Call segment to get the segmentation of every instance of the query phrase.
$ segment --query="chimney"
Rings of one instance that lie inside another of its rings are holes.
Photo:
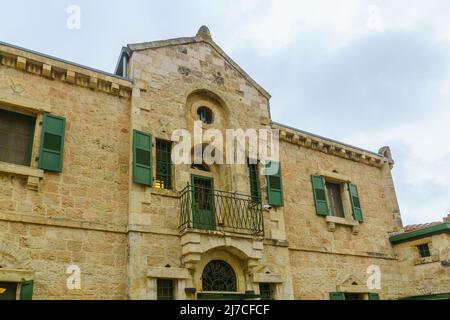
[[[446,218],[445,216],[443,219],[444,224],[445,223],[450,223],[450,211],[449,213]]]

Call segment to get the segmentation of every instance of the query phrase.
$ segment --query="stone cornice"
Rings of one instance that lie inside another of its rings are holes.
[[[353,161],[376,167],[381,167],[388,162],[388,159],[374,153],[354,147],[329,139],[311,134],[276,123],[272,123],[272,128],[280,130],[280,140],[310,149],[329,154]]]
[[[20,71],[43,77],[47,79],[59,81],[97,91],[125,98],[131,98],[131,94],[133,86],[132,81],[104,72],[59,59],[18,47],[0,42],[0,65],[7,67],[14,68]]]

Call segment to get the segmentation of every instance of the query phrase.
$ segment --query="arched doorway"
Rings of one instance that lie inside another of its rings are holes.
[[[237,292],[237,280],[236,275],[232,267],[227,263],[223,261],[219,260],[214,260],[209,262],[205,268],[202,275],[202,283],[203,291],[208,292]]]

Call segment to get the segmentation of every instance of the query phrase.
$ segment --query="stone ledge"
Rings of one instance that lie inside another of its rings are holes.
[[[306,247],[308,246],[299,247],[289,246],[289,250],[295,251],[308,252],[326,254],[331,254],[349,256],[378,259],[393,260],[398,261],[398,258],[393,255],[383,253],[369,254],[366,252],[345,249],[339,250],[328,250],[324,247]]]
[[[43,170],[30,167],[13,164],[2,162],[0,162],[0,172],[27,177],[28,178],[27,185],[28,189],[37,191],[39,189],[40,181],[44,176],[44,172]]]
[[[179,192],[171,190],[168,190],[153,188],[152,187],[150,193],[153,195],[157,195],[167,197],[176,198],[180,198],[181,196]]]
[[[17,107],[23,109],[29,110],[33,112],[46,112],[51,113],[52,109],[51,105],[33,100],[14,94],[0,93],[0,101],[3,105]]]
[[[30,270],[7,269],[6,269],[0,268],[0,281],[9,282],[19,282],[33,280],[34,278],[34,271]]]
[[[332,216],[327,216],[326,219],[327,223],[334,223],[339,225],[352,226],[359,226],[359,222],[354,220]]]
[[[259,273],[254,273],[253,276],[253,282],[258,283],[273,283],[277,284],[282,283],[284,282],[283,277],[280,275],[271,274]]]
[[[149,267],[147,273],[147,277],[152,278],[173,279],[189,279],[190,275],[188,269],[181,268],[165,267]]]
[[[37,225],[51,226],[56,227],[87,230],[94,231],[110,232],[115,233],[122,233],[126,235],[127,231],[125,226],[121,226],[110,224],[105,224],[86,221],[80,221],[64,218],[52,218],[40,216],[36,216],[13,213],[6,213],[0,212],[0,221],[5,221],[15,223],[25,223]]]

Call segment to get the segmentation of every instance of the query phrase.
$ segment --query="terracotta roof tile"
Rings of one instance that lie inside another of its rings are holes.
[[[444,223],[442,222],[430,222],[432,223],[419,224],[404,226],[403,228],[404,232],[411,232],[422,229],[430,227]]]

